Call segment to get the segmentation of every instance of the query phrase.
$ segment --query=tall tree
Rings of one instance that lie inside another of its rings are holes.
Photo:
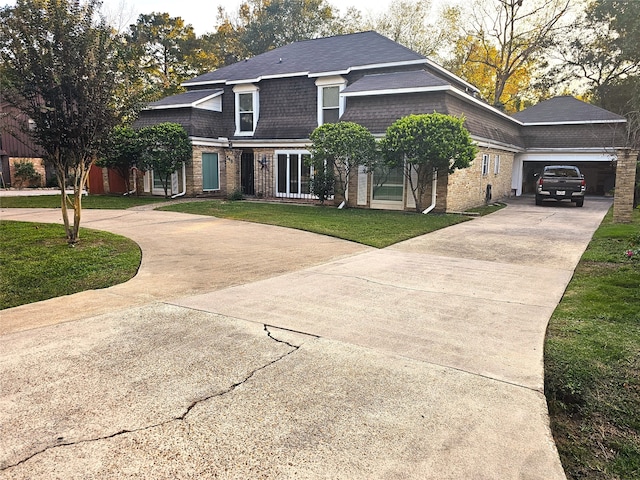
[[[113,96],[115,85],[116,54],[112,31],[104,22],[96,18],[98,0],[89,0],[85,3],[71,0],[18,0],[15,7],[6,7],[0,10],[0,62],[3,68],[2,87],[4,98],[33,120],[34,128],[28,132],[44,153],[45,160],[54,166],[61,191],[62,214],[68,242],[72,244],[78,242],[83,192],[91,166],[95,160],[105,135],[116,122]],[[72,203],[65,192],[67,177],[72,182],[74,196]],[[72,226],[68,216],[68,204],[72,205],[74,214]]]
[[[475,157],[477,149],[464,125],[464,119],[438,113],[410,115],[397,120],[388,128],[380,146],[386,162],[389,167],[402,169],[406,180],[411,189],[415,202],[417,212],[423,211],[423,200],[429,183],[438,170],[451,173],[456,169],[468,167]]]
[[[135,24],[131,25],[126,37],[126,45],[134,54],[134,58],[138,60],[138,66],[145,74],[149,86],[160,90],[162,96],[169,95],[181,91],[180,85],[182,81],[209,70],[216,66],[218,62],[217,58],[203,49],[203,45],[197,37],[191,25],[185,23],[181,17],[170,17],[168,13],[140,14]]]
[[[559,47],[561,62],[553,69],[548,77],[553,82],[562,86],[586,90],[593,102],[607,109],[626,116],[628,120],[629,144],[640,146],[640,41],[640,2],[633,0],[594,0],[589,3],[584,11],[575,21],[571,33]],[[577,81],[581,80],[582,84],[577,86]]]
[[[448,46],[454,42],[459,33],[460,17],[461,13],[459,7],[445,6],[435,15],[433,9],[432,0],[393,0],[389,7],[377,15],[370,17],[364,25],[364,28],[374,30],[398,43],[426,56],[444,57],[447,53]]]
[[[556,38],[566,29],[565,20],[570,4],[570,0],[474,0],[466,34],[459,48],[468,48],[466,53],[459,54],[458,64],[448,65],[455,73],[459,73],[464,77],[476,66],[478,70],[489,69],[492,87],[484,87],[490,97],[486,99],[496,107],[501,108],[511,100],[503,96],[512,82],[514,91],[522,89],[517,78],[530,71],[541,61],[542,54],[548,50]]]
[[[246,0],[241,4],[235,17],[231,16],[223,9],[219,8],[218,19],[219,25],[217,31],[208,38],[224,47],[221,54],[227,64],[283,46],[293,42],[348,32],[355,26],[360,13],[350,8],[344,18],[340,16],[326,0]]]

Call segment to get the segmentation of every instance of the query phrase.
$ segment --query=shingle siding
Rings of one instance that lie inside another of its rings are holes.
[[[154,125],[165,122],[177,123],[183,126],[189,136],[200,137],[217,138],[222,130],[222,113],[186,107],[184,108],[176,108],[161,110],[144,110],[134,124],[135,129]]]
[[[519,147],[524,147],[524,143],[520,135],[520,131],[519,127],[515,122],[503,117],[497,113],[490,112],[478,105],[466,102],[459,98],[453,95],[448,95],[446,99],[446,112],[451,115],[458,116],[463,115],[465,118],[465,126],[471,134],[477,137],[507,145],[511,145]]]
[[[314,79],[303,77],[296,77],[292,78],[265,80],[259,83],[260,112],[258,124],[253,138],[262,139],[306,139],[317,126],[317,89]]]
[[[522,134],[526,147],[534,149],[543,148],[607,148],[624,146],[626,142],[626,125],[622,123],[615,123],[611,124],[594,124],[560,125],[522,126]]]
[[[342,120],[358,123],[366,127],[374,134],[384,134],[389,126],[398,119],[411,114],[433,113],[435,111],[441,112],[446,109],[443,91],[426,94],[419,93],[396,95],[383,95],[363,97],[352,97],[347,99],[347,106]]]

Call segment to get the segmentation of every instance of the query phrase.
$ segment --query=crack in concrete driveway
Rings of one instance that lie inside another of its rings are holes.
[[[547,322],[591,236],[610,204],[592,201],[579,208],[538,209],[522,200],[495,214],[429,234],[379,251],[301,232],[160,212],[128,212],[108,221],[109,213],[91,213],[88,225],[135,236],[154,253],[143,260],[140,276],[121,286],[3,312],[4,335],[0,336],[0,429],[1,478],[345,478],[495,479],[562,480],[564,476],[549,430],[545,398],[542,392],[542,346]],[[127,298],[133,301],[114,310],[110,295]]]

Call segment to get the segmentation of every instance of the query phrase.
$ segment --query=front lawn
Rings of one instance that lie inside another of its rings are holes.
[[[605,218],[580,262],[562,300],[550,320],[545,347],[545,389],[551,417],[551,426],[567,476],[571,479],[640,479],[640,251],[629,258],[624,252],[640,250],[640,211],[636,211],[633,224],[613,224],[611,211]]]
[[[457,215],[431,214],[426,215],[414,213],[350,208],[341,210],[334,207],[322,206],[281,204],[241,201],[231,201],[212,200],[187,203],[180,203],[159,208],[165,210],[275,225],[303,230],[335,237],[360,243],[378,248],[382,248],[398,242],[468,220],[468,216]]]
[[[81,228],[81,241],[74,247],[68,246],[63,225],[9,221],[0,221],[0,309],[3,309],[86,290],[104,288],[127,281],[135,275],[140,265],[141,253],[136,243],[124,237],[104,232]]]

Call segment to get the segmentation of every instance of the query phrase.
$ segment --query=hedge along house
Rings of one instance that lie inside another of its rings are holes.
[[[314,200],[308,185],[313,173],[304,160],[309,156],[310,134],[318,126],[328,122],[352,121],[367,127],[376,137],[382,137],[390,124],[405,115],[437,112],[464,117],[466,126],[480,151],[470,167],[453,173],[439,172],[433,186],[437,195],[427,192],[438,211],[460,211],[496,199],[528,192],[530,179],[528,172],[533,163],[572,160],[571,154],[584,154],[580,160],[597,162],[597,182],[602,178],[603,192],[607,173],[620,148],[624,147],[624,118],[567,97],[558,97],[512,117],[478,99],[478,89],[424,57],[374,32],[363,32],[354,34],[297,42],[197,77],[183,84],[187,92],[152,103],[140,114],[136,128],[168,121],[183,124],[193,143],[193,161],[173,177],[172,194],[195,196],[225,196],[240,189],[244,195],[269,198]],[[362,207],[392,209],[414,209],[413,198],[400,172],[379,171],[367,172],[361,169],[349,188],[350,203]],[[164,194],[150,171],[145,177],[145,192]],[[557,120],[565,124],[545,125],[555,112],[566,115]]]

